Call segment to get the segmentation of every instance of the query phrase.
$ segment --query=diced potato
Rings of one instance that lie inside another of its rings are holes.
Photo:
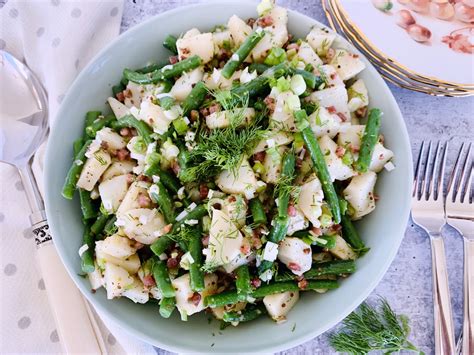
[[[325,107],[320,107],[309,116],[309,120],[312,130],[316,137],[321,137],[325,135],[333,139],[341,130],[341,125],[349,126],[349,123],[345,124],[338,115],[334,113],[330,113]]]
[[[224,77],[221,73],[223,69],[214,68],[212,73],[204,73],[203,80],[207,88],[211,90],[222,89],[230,89],[234,81],[239,79],[242,72],[239,70],[235,71],[233,75],[228,79]]]
[[[374,151],[372,155],[369,170],[376,172],[380,172],[383,168],[386,163],[392,159],[394,155],[392,151],[384,147],[381,143],[377,143],[374,148]]]
[[[240,250],[243,242],[243,237],[235,224],[228,215],[221,211],[213,208],[211,225],[209,233],[209,245],[206,251],[206,263],[210,263],[214,265],[223,265],[228,263],[235,259],[240,254]]]
[[[335,86],[322,90],[313,92],[309,97],[310,101],[319,103],[319,105],[326,108],[330,107],[334,107],[336,111],[344,115],[349,122],[350,114],[348,108],[348,97],[346,89],[344,86]]]
[[[320,222],[318,218],[321,216],[322,212],[321,208],[324,195],[321,184],[318,178],[314,176],[314,178],[308,181],[301,186],[301,190],[299,196],[297,206],[303,213],[313,226],[318,227],[320,226]]]
[[[351,166],[344,164],[343,160],[336,155],[336,151],[338,147],[336,143],[332,139],[327,136],[324,136],[319,139],[319,144],[328,168],[332,181],[337,180],[345,180],[353,176],[354,172]]]
[[[222,31],[217,31],[212,33],[213,38],[214,46],[218,48],[223,46],[225,42],[228,42],[230,45],[231,40],[232,40],[230,31],[229,30],[226,30]]]
[[[125,95],[124,103],[126,107],[131,108],[136,107],[134,108],[139,108],[141,103],[143,99],[144,100],[148,93],[147,94],[146,86],[129,81],[127,85],[127,95]]]
[[[299,298],[299,291],[289,291],[285,292],[271,295],[268,295],[263,298],[263,302],[265,306],[267,311],[274,321],[281,321],[285,319],[285,317],[297,302]]]
[[[288,16],[287,9],[279,6],[274,6],[271,11],[270,10],[266,16],[270,16],[273,20],[273,25],[268,27],[264,29],[266,33],[264,37],[260,40],[252,51],[251,54],[254,61],[259,62],[263,61],[267,56],[269,51],[274,47],[282,47],[288,40],[288,29],[287,31]]]
[[[354,176],[349,184],[343,192],[344,198],[348,201],[355,211],[351,218],[355,219],[359,219],[373,211],[375,208],[375,202],[373,192],[377,177],[376,173],[372,171],[369,171],[365,173],[357,176]]]
[[[222,211],[240,228],[244,226],[246,218],[247,210],[247,204],[243,196],[239,194],[240,195],[232,195],[226,198],[222,206]]]
[[[121,175],[125,175],[132,172],[135,165],[135,163],[131,161],[126,160],[124,161],[114,161],[109,167],[103,174],[102,177],[102,181],[108,180],[114,177]]]
[[[170,92],[170,93],[176,100],[180,101],[184,101],[189,95],[191,91],[195,84],[202,80],[203,75],[203,71],[202,67],[199,67],[189,72],[185,72],[181,77],[177,79]]]
[[[287,237],[279,244],[278,255],[278,259],[290,269],[294,274],[299,276],[310,269],[312,264],[312,256],[311,247],[302,240],[302,239],[294,237]]]
[[[275,109],[271,117],[270,124],[273,128],[284,131],[295,131],[296,129],[294,117],[293,112],[300,109],[300,101],[297,95],[293,94],[291,91],[287,91],[278,94],[275,101]]]
[[[116,99],[112,97],[109,97],[108,100],[107,100],[113,112],[117,119],[119,119],[126,115],[130,114],[130,112],[129,108],[122,103]]]
[[[238,267],[242,265],[247,264],[251,261],[255,260],[255,255],[251,252],[250,251],[248,255],[244,255],[241,253],[229,263],[222,265],[222,268],[228,273],[230,273],[237,269]]]
[[[322,61],[310,45],[306,42],[302,42],[299,48],[298,53],[298,57],[302,59],[306,64],[308,64],[312,65],[314,69],[316,69],[323,63]]]
[[[337,139],[338,145],[345,147],[347,147],[350,145],[351,148],[358,151],[360,147],[361,139],[363,135],[365,127],[364,125],[350,125],[340,132]]]
[[[362,62],[357,54],[350,53],[343,49],[337,49],[333,58],[330,64],[335,68],[342,80],[346,81],[354,77],[361,72],[365,68],[365,64]]]
[[[112,256],[125,259],[132,255],[136,253],[137,249],[132,246],[132,242],[130,239],[121,236],[117,234],[114,234],[104,239],[101,244],[101,251]]]
[[[304,214],[297,208],[294,216],[290,216],[289,219],[287,234],[289,236],[293,235],[295,232],[306,229],[307,228],[309,224],[307,219],[306,219]]]
[[[286,146],[279,146],[277,149],[278,154],[271,154],[267,153],[263,163],[264,167],[264,171],[261,175],[262,180],[267,183],[276,184],[281,174],[282,157],[286,149]]]
[[[178,39],[176,45],[177,45],[179,60],[182,60],[190,57],[194,55],[198,55],[202,60],[203,64],[210,62],[214,55],[214,48],[213,35],[210,33],[203,33],[191,37],[183,38]]]
[[[255,108],[249,108],[239,109],[239,108],[234,111],[218,111],[206,116],[206,124],[210,129],[225,128],[230,126],[232,120],[236,120],[234,121],[242,123],[237,126],[245,125],[251,122],[255,116]]]
[[[199,312],[205,308],[204,303],[205,297],[216,292],[217,288],[217,276],[214,274],[209,274],[204,277],[205,287],[203,291],[199,292],[201,296],[199,303],[195,304],[191,299],[194,293],[190,285],[190,275],[187,273],[171,281],[176,293],[175,295],[176,299],[176,305],[183,319],[186,319],[186,317]]]
[[[348,105],[350,112],[354,112],[363,107],[368,105],[369,103],[368,91],[363,80],[359,79],[350,86],[348,90],[348,96],[349,100]]]
[[[185,39],[186,39],[194,37],[202,33],[197,28],[193,28],[189,30],[181,37]]]
[[[260,141],[254,149],[253,154],[264,151],[269,148],[269,142],[273,143],[277,146],[286,145],[292,142],[294,138],[292,134],[287,132],[277,130],[273,130],[266,133],[264,138]]]
[[[252,32],[252,28],[236,15],[233,15],[229,20],[227,26],[229,29],[231,38],[232,38],[235,47],[239,47]]]
[[[98,188],[101,199],[104,207],[106,211],[110,213],[114,213],[118,208],[122,202],[128,190],[128,179],[127,175],[119,175],[107,180],[101,182]]]
[[[103,286],[103,278],[100,270],[96,262],[95,264],[95,268],[93,272],[89,273],[88,274],[88,278],[91,285],[91,289],[94,291],[98,289]]]
[[[77,183],[77,187],[81,188],[88,191],[92,191],[95,185],[98,181],[104,172],[109,166],[111,163],[111,155],[102,149],[100,149],[92,154],[92,156],[85,162],[79,178]]]
[[[253,196],[256,190],[257,180],[253,171],[247,159],[243,159],[239,167],[236,171],[229,171],[225,170],[220,173],[217,178],[216,182],[219,188],[224,192],[232,194],[244,194],[248,198],[252,198],[249,196]]]
[[[159,106],[148,100],[141,102],[140,110],[139,110],[136,118],[145,122],[152,127],[154,132],[161,134],[165,133],[168,129],[171,122],[173,120],[178,116],[174,115],[171,115],[164,110]]]
[[[130,210],[140,208],[138,201],[138,196],[141,194],[147,195],[148,191],[146,187],[148,185],[145,183],[136,181],[131,184],[124,198],[117,211],[117,218],[120,218],[124,214]]]
[[[219,307],[211,308],[211,310],[213,314],[218,320],[222,320],[225,312],[237,312],[241,311],[246,307],[247,303],[248,302],[238,302],[238,303],[231,305],[230,305],[223,307]]]
[[[320,56],[325,56],[328,50],[331,46],[336,37],[336,34],[332,32],[325,28],[314,27],[311,31],[307,36],[306,39],[316,52]]]
[[[131,275],[136,274],[140,267],[140,260],[137,254],[134,254],[127,258],[123,259],[112,256],[107,254],[102,251],[102,245],[103,241],[97,241],[95,250],[96,254],[96,258],[98,266],[103,269],[106,263],[111,263],[121,267],[128,271]]]
[[[137,208],[139,209],[128,210],[125,214],[120,217],[123,223],[123,229],[126,235],[130,238],[147,245],[151,244],[159,238],[162,233],[161,230],[166,224],[163,216],[155,209]]]
[[[107,291],[107,298],[112,299],[121,296],[127,286],[131,285],[133,282],[133,278],[129,276],[128,272],[123,268],[112,263],[105,263],[104,278],[104,285]]]
[[[133,278],[133,283],[128,286],[127,286],[125,290],[122,294],[122,296],[126,297],[133,301],[133,302],[143,304],[149,301],[149,292],[144,286],[141,280],[135,277],[131,277]]]
[[[321,74],[323,74],[326,81],[326,88],[332,87],[335,86],[345,86],[344,82],[343,81],[340,77],[336,70],[332,65],[326,65],[319,66],[319,70],[320,68],[322,72]]]
[[[340,259],[347,260],[354,260],[357,258],[357,254],[354,252],[350,246],[341,236],[337,235],[336,238],[336,243],[335,247],[329,250],[331,254],[332,254]]]

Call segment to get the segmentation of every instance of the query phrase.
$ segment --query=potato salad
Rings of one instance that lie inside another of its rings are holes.
[[[355,260],[369,250],[353,223],[375,210],[378,197],[374,191],[378,172],[393,169],[393,153],[385,147],[383,137],[379,132],[383,112],[370,106],[370,95],[363,80],[356,76],[366,67],[358,55],[337,46],[336,35],[325,28],[314,27],[303,39],[289,34],[287,10],[268,0],[258,4],[256,18],[243,19],[233,15],[227,22],[212,29],[192,28],[180,35],[171,33],[162,44],[170,56],[166,63],[149,63],[141,69],[126,68],[108,100],[109,112],[90,111],[86,114],[84,133],[74,144],[74,159],[61,193],[70,200],[78,191],[84,226],[83,243],[79,250],[83,273],[89,278],[92,290],[104,288],[108,300],[125,297],[136,303],[154,302],[160,315],[168,319],[175,312],[184,320],[204,310],[225,324],[236,325],[266,315],[277,323],[283,322],[303,292],[324,293],[338,287],[341,280],[356,271]]]

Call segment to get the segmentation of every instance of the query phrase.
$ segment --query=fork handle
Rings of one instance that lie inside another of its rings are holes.
[[[474,351],[474,240],[464,237],[464,309],[463,330],[463,334],[462,355],[471,355]]]
[[[440,233],[430,233],[432,256],[433,288],[434,318],[435,342],[435,355],[450,355],[455,353],[454,329],[448,279],[446,259],[444,243]]]

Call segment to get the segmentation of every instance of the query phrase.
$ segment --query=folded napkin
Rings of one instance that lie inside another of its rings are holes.
[[[58,108],[74,78],[99,50],[119,34],[123,8],[123,0],[91,1],[67,1],[63,0],[25,1],[10,0],[0,10],[0,48],[9,52],[26,63],[39,78],[47,90],[50,114],[50,122],[54,120]],[[0,278],[1,330],[0,353],[61,353],[60,341],[48,303],[45,287],[35,261],[35,244],[29,233],[28,213],[29,209],[21,182],[15,168],[0,163],[0,196],[1,268]],[[104,318],[100,317],[107,325],[98,321],[109,353],[155,354],[153,347],[132,337]],[[44,151],[44,144],[36,154],[33,168],[41,190],[43,185],[42,162]]]

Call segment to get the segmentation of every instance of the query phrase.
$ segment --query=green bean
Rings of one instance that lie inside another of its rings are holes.
[[[100,111],[90,111],[86,113],[84,131],[85,129],[84,134],[87,135],[86,128],[94,123],[102,114]]]
[[[268,270],[272,269],[274,262],[266,260],[262,260],[257,268],[258,274],[261,275]]]
[[[93,236],[90,232],[90,228],[86,224],[83,234],[83,244],[87,245],[87,249],[81,255],[81,268],[84,273],[90,273],[95,270],[94,259],[94,254],[95,244]]]
[[[114,234],[117,232],[118,228],[115,224],[115,223],[117,219],[115,215],[112,215],[107,221],[107,222],[104,227],[103,231],[109,236]]]
[[[335,260],[333,261],[325,262],[321,263],[317,263],[313,264],[311,269],[304,274],[304,277],[309,280],[320,276],[327,275],[334,275],[349,274],[354,273],[356,269],[354,260]]]
[[[260,199],[257,197],[249,201],[249,207],[252,214],[253,219],[253,223],[257,225],[263,225],[267,223],[267,219],[264,208],[263,204]]]
[[[265,31],[258,29],[251,34],[250,34],[228,61],[225,65],[222,70],[222,74],[226,79],[230,79],[236,70],[243,62],[248,56],[253,49],[265,35]]]
[[[123,75],[126,79],[139,84],[149,84],[173,78],[180,75],[184,72],[189,71],[196,68],[201,65],[202,61],[200,57],[196,55],[194,55],[177,63],[173,65],[166,66],[160,69],[148,74],[144,74],[133,71],[129,69],[124,69]]]
[[[159,176],[160,180],[163,184],[171,193],[176,194],[181,187],[179,180],[170,172],[161,169],[159,163],[151,166],[144,172],[145,175],[150,177],[154,175]]]
[[[77,155],[75,155],[73,163],[69,170],[64,183],[62,191],[62,196],[67,199],[72,199],[74,195],[76,189],[76,185],[82,170],[84,163],[86,159],[85,155],[89,146],[92,141],[88,139],[85,143],[82,148]]]
[[[173,297],[175,296],[175,289],[173,288],[165,262],[159,260],[155,260],[153,267],[153,275],[157,285],[162,294],[164,298]]]
[[[270,232],[268,236],[268,240],[274,243],[278,243],[282,240],[283,240],[287,233],[289,222],[289,220],[287,216],[283,217],[278,217],[273,220],[273,224],[271,228]]]
[[[141,136],[144,141],[147,145],[153,142],[152,141],[151,135],[153,132],[149,125],[143,121],[141,120],[137,120],[134,116],[130,115],[126,115],[118,119],[118,126],[121,127],[132,127],[136,129],[139,136]]]
[[[245,264],[236,269],[235,274],[236,272],[236,282],[237,294],[242,298],[240,299],[246,300],[247,297],[251,292],[252,291],[250,283],[250,276],[249,269],[248,265]]]
[[[248,94],[249,97],[264,95],[269,89],[269,82],[270,78],[278,78],[288,74],[290,70],[288,63],[285,62],[273,67],[271,67],[259,76],[249,82],[232,88],[231,92],[237,96],[243,96]]]
[[[295,282],[289,281],[285,282],[279,282],[275,283],[265,284],[253,291],[252,296],[252,297],[257,298],[262,298],[268,295],[290,291],[298,291],[299,289],[298,285]]]
[[[320,87],[324,82],[324,81],[321,77],[314,74],[308,71],[300,69],[293,69],[293,74],[298,74],[302,76],[307,86],[312,89],[316,89]]]
[[[246,308],[240,312],[225,312],[223,316],[223,322],[245,322],[253,320],[266,313],[266,309],[263,305],[259,305],[255,306],[251,305]]]
[[[73,156],[77,156],[77,155],[80,151],[84,144],[84,142],[82,138],[79,138],[73,142]]]
[[[217,307],[223,307],[223,306],[235,304],[239,302],[241,298],[240,297],[237,293],[236,291],[228,291],[217,294],[207,296],[204,300],[204,304],[208,307],[214,308]]]
[[[325,198],[329,205],[335,223],[339,224],[341,220],[341,216],[339,202],[334,186],[331,181],[331,178],[325,161],[317,140],[308,122],[306,111],[300,110],[294,113],[298,128],[301,132],[306,146],[310,154],[311,159],[313,163],[313,169],[316,173],[321,183]]]
[[[174,224],[170,234],[176,233],[187,220],[193,220],[191,219],[199,220],[205,215],[207,214],[207,208],[203,205],[199,205],[191,211],[184,217],[179,221]],[[158,256],[165,252],[174,242],[170,235],[166,234],[157,239],[150,247],[154,254]]]
[[[109,216],[106,214],[100,214],[96,220],[92,225],[90,229],[91,229],[91,233],[96,236],[100,235],[103,231],[109,219]]]
[[[167,223],[173,223],[175,218],[175,213],[173,200],[168,191],[162,182],[159,181],[154,184],[158,187],[158,192],[156,192],[152,189],[150,189],[153,202],[157,203],[159,208],[161,211]]]
[[[249,67],[248,71],[251,72],[255,71],[258,73],[256,74],[261,74],[271,67],[270,66],[262,63],[253,63],[249,65]]]
[[[339,284],[337,280],[309,280],[308,283],[304,289],[305,290],[318,290],[335,289],[339,287]]]
[[[343,239],[347,241],[356,251],[362,251],[367,248],[364,243],[360,237],[349,216],[342,214],[341,217],[342,235]]]
[[[169,318],[173,312],[175,308],[176,304],[176,300],[175,297],[169,297],[167,298],[162,298],[160,302],[160,306],[159,311],[160,315],[164,318]]]
[[[98,119],[94,121],[91,125],[87,126],[85,130],[89,138],[95,138],[97,132],[103,128],[110,125],[112,121],[113,122],[116,119],[114,115],[108,115],[106,116]]]
[[[84,220],[88,220],[97,217],[98,213],[97,210],[94,205],[90,195],[90,192],[79,188],[79,193],[81,209],[83,217]]]
[[[175,36],[169,35],[168,35],[163,42],[163,47],[167,49],[174,54],[178,54],[177,45],[176,47],[177,39]]]
[[[336,245],[336,236],[334,235],[324,235],[316,237],[316,238],[307,231],[300,231],[293,234],[293,237],[297,237],[303,239],[306,243],[328,249],[333,249]]]
[[[288,208],[290,196],[290,190],[286,187],[291,186],[294,178],[296,160],[293,152],[288,152],[283,156],[282,163],[282,168],[279,182],[276,187],[278,192],[278,218],[284,218],[288,216]]]
[[[204,83],[200,81],[193,87],[190,93],[186,98],[181,105],[183,109],[183,116],[187,116],[192,110],[196,110],[200,108],[206,97],[208,93],[208,89]]]
[[[202,291],[205,287],[204,278],[204,274],[201,268],[202,266],[202,246],[201,233],[200,228],[196,228],[198,229],[193,229],[193,234],[189,242],[189,252],[193,259],[193,263],[191,263],[189,268],[190,280],[190,285],[192,290],[196,292]]]
[[[167,62],[159,63],[154,63],[141,68],[136,70],[136,72],[144,74],[148,73],[153,72],[160,69],[169,64],[168,60]]]
[[[375,108],[370,110],[368,117],[367,123],[365,127],[360,146],[359,156],[354,166],[356,170],[363,173],[367,171],[370,164],[374,149],[375,145],[377,144],[379,132],[381,122],[382,110]]]

